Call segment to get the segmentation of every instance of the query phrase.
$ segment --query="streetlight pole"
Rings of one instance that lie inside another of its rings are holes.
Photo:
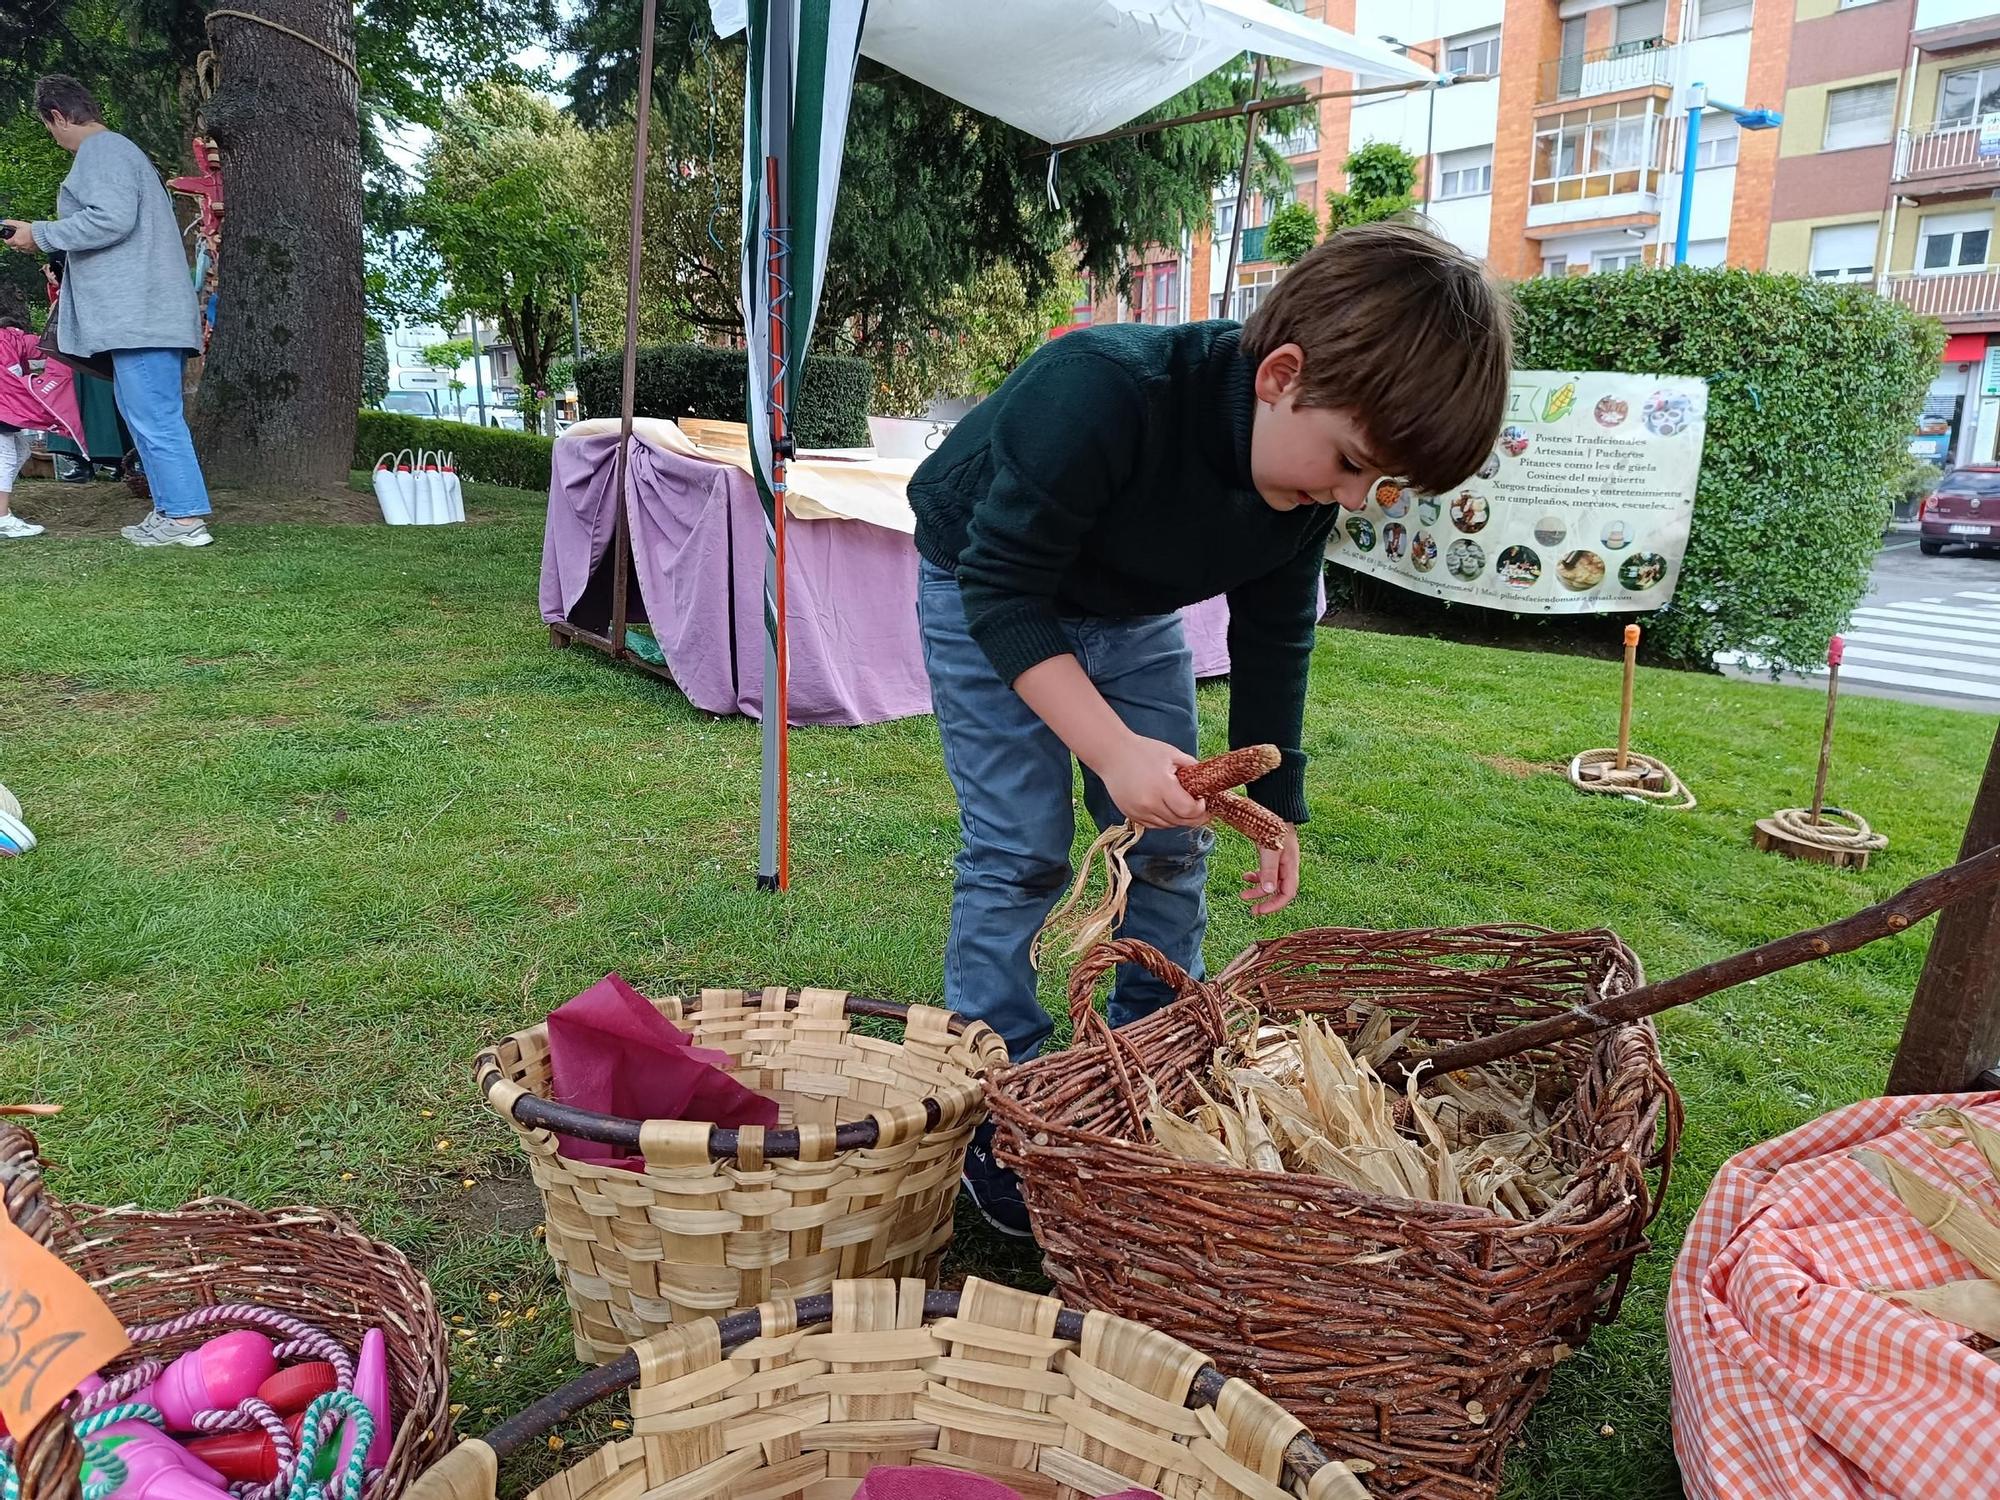
[[[1701,118],[1705,109],[1712,108],[1732,116],[1742,130],[1761,130],[1775,128],[1782,124],[1783,114],[1769,109],[1752,109],[1709,99],[1705,83],[1695,82],[1689,86],[1686,105],[1685,148],[1675,248],[1675,265],[1685,265],[1687,261],[1693,193],[1701,131]]]
[[[1448,78],[1434,79],[1426,88],[1428,98],[1424,155],[1423,190],[1418,212],[1427,214],[1433,183],[1434,168],[1432,153],[1437,90]],[[1437,73],[1438,53],[1435,45],[1427,50],[1414,47],[1386,34],[1380,34],[1379,39],[1405,55],[1422,56],[1433,73]]]

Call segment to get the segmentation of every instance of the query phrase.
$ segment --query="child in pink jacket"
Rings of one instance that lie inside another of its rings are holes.
[[[59,432],[83,447],[82,429],[69,368],[50,358],[39,371],[31,363],[45,360],[40,341],[26,326],[25,309],[17,299],[0,293],[0,540],[23,539],[41,534],[45,528],[27,522],[12,513],[12,493],[16,478],[32,452],[29,429]]]

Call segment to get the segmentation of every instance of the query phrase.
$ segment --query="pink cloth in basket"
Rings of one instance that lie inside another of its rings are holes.
[[[988,1478],[941,1467],[876,1467],[868,1473],[855,1493],[854,1500],[1022,1500],[1017,1491]],[[1111,1497],[1107,1500],[1161,1500],[1154,1491],[1134,1488]]]
[[[777,1104],[740,1084],[727,1072],[728,1054],[699,1047],[615,972],[549,1014],[548,1027],[553,1096],[558,1103],[633,1120],[690,1120],[725,1126],[776,1125],[779,1113]],[[604,1143],[560,1135],[561,1152],[572,1159],[642,1171],[644,1158]]]

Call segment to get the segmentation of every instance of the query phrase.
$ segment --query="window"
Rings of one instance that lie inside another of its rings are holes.
[[[1653,100],[1641,98],[1569,112],[1538,121],[1531,170],[1531,204],[1566,202],[1658,189],[1657,145],[1660,119]]]
[[[1618,272],[1639,269],[1644,265],[1643,251],[1635,249],[1630,251],[1601,252],[1593,256],[1591,268],[1594,273]]]
[[[1696,162],[1697,170],[1736,165],[1738,158],[1740,130],[1734,118],[1717,112],[1704,115],[1701,122],[1701,134],[1697,145]]]
[[[1319,188],[1316,162],[1301,163],[1293,168],[1293,186],[1291,202],[1304,204],[1318,211]]]
[[[1830,91],[1827,97],[1827,111],[1822,150],[1832,151],[1887,143],[1891,139],[1897,82],[1890,80]]]
[[[1661,43],[1664,32],[1666,0],[1636,0],[1636,2],[1617,6],[1615,12],[1614,42],[1617,48],[1638,50]]]
[[[1983,116],[2000,113],[2000,63],[1943,74],[1939,84],[1937,122],[1939,126],[1976,124]]]
[[[1238,293],[1232,315],[1239,320],[1247,319],[1275,284],[1278,274],[1277,268],[1267,266],[1254,269],[1239,270]]]
[[[1984,266],[1986,262],[1992,223],[1991,210],[1932,215],[1922,220],[1919,229],[1918,268],[1927,271],[1947,271]]]
[[[1499,71],[1501,32],[1497,27],[1448,39],[1445,44],[1445,69],[1454,74],[1497,75]]]
[[[1873,220],[1861,223],[1819,227],[1812,231],[1810,254],[1810,273],[1814,279],[1835,282],[1865,282],[1873,279],[1878,223]]]
[[[1215,229],[1214,236],[1218,241],[1227,239],[1233,230],[1236,216],[1236,198],[1232,192],[1228,197],[1218,200],[1215,205],[1214,225]]]
[[[1073,304],[1070,326],[1089,325],[1094,321],[1094,287],[1090,277],[1084,276],[1077,301]]]
[[[1561,278],[1567,275],[1568,262],[1565,256],[1546,257],[1542,262],[1541,273],[1542,278]]]
[[[1440,199],[1467,197],[1490,193],[1492,189],[1493,151],[1491,145],[1440,153],[1437,158],[1439,176],[1436,196]]]
[[[1698,39],[1749,30],[1752,26],[1753,0],[1702,0],[1695,32]]]
[[[1175,261],[1134,268],[1131,299],[1133,321],[1155,324],[1179,323],[1179,264]]]

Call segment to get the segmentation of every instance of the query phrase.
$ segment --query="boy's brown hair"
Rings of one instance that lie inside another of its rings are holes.
[[[46,123],[53,114],[60,112],[70,124],[103,123],[102,111],[95,97],[84,84],[72,76],[61,74],[49,74],[38,79],[34,87],[33,106],[37,115]]]
[[[1422,226],[1389,220],[1340,230],[1292,267],[1246,321],[1240,347],[1253,364],[1288,342],[1304,350],[1298,405],[1341,408],[1355,415],[1379,459],[1423,491],[1440,492],[1460,484],[1487,461],[1501,425],[1511,373],[1510,316],[1505,299],[1475,260]]]

